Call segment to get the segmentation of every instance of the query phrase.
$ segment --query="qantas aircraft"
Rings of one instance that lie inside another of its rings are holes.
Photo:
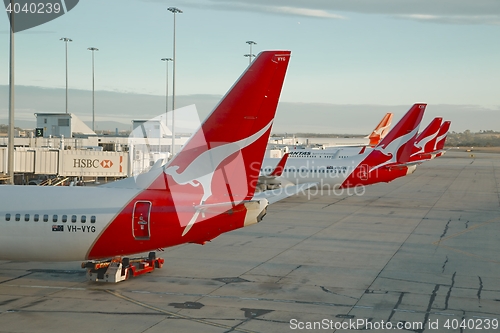
[[[164,166],[156,166],[145,174],[97,187],[58,187],[0,186],[0,260],[47,261],[99,260],[123,257],[186,243],[204,243],[226,232],[259,222],[266,213],[267,205],[283,197],[271,194],[255,194],[255,186],[267,144],[290,57],[290,51],[265,51],[257,57],[175,157]]]
[[[311,182],[317,182],[320,187],[329,189],[350,187],[373,184],[380,182],[387,182],[415,171],[415,164],[410,162],[410,156],[413,150],[419,126],[423,116],[426,104],[415,104],[381,142],[375,148],[365,148],[360,152],[342,159],[330,158],[314,159],[288,158],[282,171],[278,173],[274,169],[279,159],[264,159],[260,180],[261,184],[273,189],[277,183],[283,181],[284,185],[291,183],[296,184]],[[276,178],[277,173],[281,175]]]

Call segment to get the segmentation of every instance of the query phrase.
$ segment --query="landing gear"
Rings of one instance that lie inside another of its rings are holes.
[[[98,262],[83,262],[81,267],[87,269],[87,277],[90,281],[99,282],[108,282],[117,283],[126,280],[130,277],[134,277],[140,275],[151,272],[156,268],[162,268],[165,259],[160,258],[156,258],[156,252],[150,252],[147,258],[115,258],[111,260]]]

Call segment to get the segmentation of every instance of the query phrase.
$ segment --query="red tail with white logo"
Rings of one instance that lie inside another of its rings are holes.
[[[425,110],[426,104],[415,104],[388,134],[368,155],[359,165],[353,166],[353,170],[340,187],[352,187],[362,185],[367,185],[383,181],[387,181],[402,176],[403,174],[394,177],[386,172],[391,171],[393,166],[400,165],[409,161],[410,157],[422,118]],[[403,173],[406,174],[406,169]]]
[[[439,157],[443,155],[445,152],[444,147],[449,129],[451,125],[451,121],[445,121],[441,126],[437,137],[436,142],[435,148],[433,152],[435,155],[435,157]]]
[[[189,242],[204,243],[225,232],[258,222],[265,212],[264,201],[256,202],[252,201],[265,151],[290,57],[290,51],[267,51],[261,53],[247,69],[181,150],[164,168],[162,173],[148,188],[137,195],[110,224],[97,240],[88,255],[89,259],[105,257],[122,244],[128,244],[123,250],[123,254],[138,253]],[[144,216],[148,213],[149,229],[138,237],[130,232],[130,219],[137,215],[137,204],[146,206]]]
[[[282,174],[287,160],[289,156],[289,153],[285,153],[283,157],[280,160],[276,167],[269,175],[269,176],[276,177],[280,177]]]
[[[433,152],[436,144],[436,140],[441,127],[442,119],[441,117],[435,117],[431,122],[417,137],[415,142],[410,161],[414,161],[425,160],[433,158],[430,153]]]
[[[376,146],[388,133],[390,129],[391,121],[392,123],[393,114],[391,113],[387,113],[369,136],[370,141],[369,145],[372,146]]]
[[[451,121],[445,121],[442,125],[439,132],[436,143],[435,150],[440,150],[444,148],[445,143],[448,132],[451,125]]]

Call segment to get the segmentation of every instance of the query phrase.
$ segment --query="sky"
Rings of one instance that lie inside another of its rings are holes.
[[[202,103],[203,114],[227,91],[248,65],[249,46],[246,41],[256,41],[252,53],[273,49],[290,49],[292,55],[280,102],[274,130],[361,133],[369,131],[384,115],[384,107],[400,116],[415,103],[425,102],[429,105],[424,122],[441,115],[452,118],[452,130],[500,129],[500,0],[198,0],[170,1],[158,0],[80,0],[77,6],[63,16],[39,26],[15,34],[15,83],[21,93],[15,103],[21,115],[33,118],[33,112],[64,112],[65,64],[65,44],[59,38],[67,37],[74,41],[68,44],[69,108],[84,120],[89,120],[91,112],[91,53],[87,48],[96,46],[95,59],[96,121],[113,120],[129,124],[131,119],[140,119],[161,113],[165,96],[166,64],[159,59],[173,56],[173,15],[166,7],[176,6],[184,12],[176,15],[176,93],[179,103],[196,103],[199,97],[213,99],[213,103]],[[0,15],[0,87],[9,85],[9,25],[7,15]],[[8,102],[5,89],[0,89],[0,121],[7,118]],[[130,100],[136,111],[122,104],[123,99]],[[170,62],[168,79],[172,80],[172,66]],[[335,123],[331,130],[324,124]]]

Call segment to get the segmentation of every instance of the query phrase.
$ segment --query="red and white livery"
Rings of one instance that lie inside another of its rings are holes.
[[[178,154],[165,166],[155,166],[147,173],[100,187],[56,187],[0,186],[0,260],[37,261],[55,261],[100,260],[127,256],[186,243],[204,243],[226,232],[259,222],[265,214],[267,205],[273,200],[255,194],[256,182],[267,144],[290,57],[290,51],[265,51],[258,56],[220,102]]]

